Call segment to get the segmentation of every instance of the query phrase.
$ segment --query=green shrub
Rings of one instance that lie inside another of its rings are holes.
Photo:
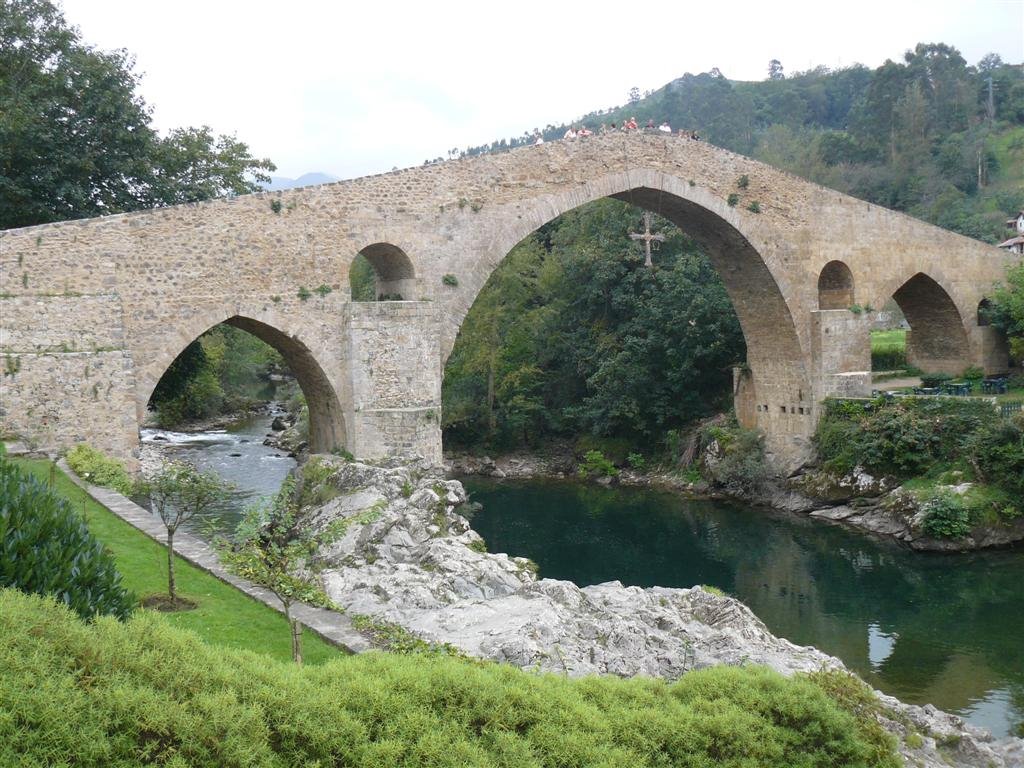
[[[972,515],[962,495],[949,491],[940,491],[933,494],[924,501],[923,507],[925,515],[922,525],[923,530],[930,536],[937,538],[947,538],[951,539],[962,538],[971,532]]]
[[[738,204],[739,200],[739,195],[735,193],[730,193],[727,198],[727,203],[730,207],[734,207]]]
[[[297,292],[297,297],[302,301],[306,301],[312,296],[312,292],[305,286],[300,286]]]
[[[457,287],[459,284],[458,278],[454,274],[448,273],[442,276],[442,283],[447,286],[453,287]]]
[[[73,471],[81,478],[94,485],[110,488],[126,496],[132,494],[134,487],[134,483],[124,466],[119,460],[107,456],[100,451],[86,444],[82,443],[77,445],[67,453],[66,460]]]
[[[618,471],[614,464],[606,458],[602,452],[598,450],[591,450],[586,452],[579,466],[578,471],[579,476],[583,478],[594,477],[614,477],[618,475]]]
[[[633,451],[634,441],[625,438],[603,437],[587,434],[578,438],[573,446],[576,456],[583,457],[588,451],[600,451],[614,466],[624,466],[628,461],[628,457]]]
[[[763,436],[760,432],[743,428],[733,421],[726,425],[713,425],[704,429],[700,438],[705,458],[703,469],[708,480],[729,491],[743,493],[756,493],[762,489],[770,474],[764,455]]]
[[[966,437],[964,441],[965,452],[979,479],[1002,488],[1024,508],[1024,425],[1019,421],[1011,421],[999,419],[986,424]]]
[[[115,567],[113,557],[91,534],[83,521],[66,500],[53,493],[35,478],[23,473],[4,457],[0,458],[0,587],[13,587],[25,592],[54,596],[83,618],[90,618],[98,614],[126,618],[132,611],[136,602],[135,597],[121,586],[121,577]]]
[[[976,366],[972,366],[965,369],[961,375],[962,378],[972,382],[977,382],[983,379],[985,376],[984,370],[980,367]]]
[[[842,474],[859,465],[874,474],[902,480],[922,475],[938,463],[958,461],[963,457],[967,438],[988,425],[998,422],[998,415],[987,401],[981,399],[925,398],[901,398],[888,403],[883,400],[860,401],[826,400],[814,440],[826,469]]]
[[[947,382],[951,381],[954,377],[952,375],[945,373],[925,373],[921,375],[922,386],[928,388],[936,388]]]
[[[761,208],[759,202],[755,200],[750,203],[747,207],[748,210],[753,213],[761,213]]]
[[[905,346],[899,345],[885,345],[878,348],[872,348],[871,357],[873,371],[889,371],[905,369],[907,365],[906,351]]]
[[[737,187],[741,189],[747,189],[749,185],[749,176],[746,174],[742,174],[737,181]]]
[[[627,455],[627,462],[632,469],[639,472],[643,472],[646,468],[647,464],[646,460],[642,454],[634,452]]]
[[[889,736],[868,730],[871,722],[858,712],[868,706],[855,699],[855,707],[832,698],[812,676],[786,677],[759,667],[720,667],[690,672],[675,684],[651,679],[582,678],[527,673],[507,665],[469,661],[440,654],[365,654],[301,668],[251,653],[204,645],[193,634],[173,628],[160,614],[141,612],[124,624],[102,618],[88,625],[49,600],[0,591],[0,678],[5,708],[17,716],[0,718],[0,764],[101,766],[150,764],[224,766],[344,765],[349,766],[590,766],[642,768],[646,766],[756,766],[760,768],[900,765]]]

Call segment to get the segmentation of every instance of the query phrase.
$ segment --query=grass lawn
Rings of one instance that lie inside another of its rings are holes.
[[[291,660],[289,628],[282,615],[178,557],[175,568],[178,593],[199,603],[195,610],[163,614],[173,626],[194,631],[206,642],[263,653],[281,660]],[[83,514],[92,533],[113,552],[125,586],[141,598],[156,593],[167,593],[166,549],[118,517],[94,500],[57,468],[55,490],[70,500],[73,506]],[[303,642],[303,662],[315,664],[340,656],[342,652],[306,629]],[[51,466],[48,461],[7,457],[17,465],[46,482]]]
[[[906,345],[906,335],[907,331],[904,329],[895,329],[893,330],[877,330],[871,332],[871,349],[874,354],[885,350],[905,349]]]

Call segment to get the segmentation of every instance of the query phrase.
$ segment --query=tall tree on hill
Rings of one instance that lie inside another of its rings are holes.
[[[178,130],[161,139],[150,125],[150,109],[136,92],[139,84],[132,57],[124,50],[105,52],[84,44],[75,28],[69,27],[58,8],[48,0],[0,0],[0,229],[134,210],[153,206],[200,200],[221,194],[255,192],[274,164],[251,156],[246,145],[230,137],[215,137],[209,128]]]

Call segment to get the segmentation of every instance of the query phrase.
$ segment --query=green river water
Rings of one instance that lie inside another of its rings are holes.
[[[1013,732],[1024,719],[1024,549],[945,555],[917,552],[834,525],[718,500],[689,500],[670,493],[631,488],[607,488],[568,481],[495,481],[468,477],[462,481],[483,509],[472,518],[473,527],[486,539],[489,551],[529,557],[539,564],[541,577],[570,580],[582,586],[615,580],[638,586],[688,587],[698,584],[715,585],[749,605],[773,633],[839,657],[873,686],[908,702],[933,705],[957,713],[1000,736]]]

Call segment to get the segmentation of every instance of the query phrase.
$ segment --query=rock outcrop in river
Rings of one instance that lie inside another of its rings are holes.
[[[323,584],[330,598],[353,614],[366,614],[376,621],[396,624],[430,643],[449,643],[469,655],[509,663],[519,667],[571,674],[606,673],[629,676],[642,674],[674,679],[691,669],[717,664],[764,664],[786,674],[823,668],[844,669],[842,662],[813,648],[795,645],[776,636],[741,602],[697,587],[686,589],[624,587],[619,581],[581,588],[570,582],[537,578],[533,564],[524,558],[489,553],[460,510],[467,499],[461,484],[414,465],[379,467],[327,457],[314,457],[331,467],[318,497],[335,496],[318,510],[314,519],[322,526],[342,518],[351,520],[344,536],[320,555],[328,562]],[[1024,766],[1024,739],[995,742],[984,732],[934,708],[910,706],[881,695],[888,714],[882,724],[898,736],[909,765]]]

